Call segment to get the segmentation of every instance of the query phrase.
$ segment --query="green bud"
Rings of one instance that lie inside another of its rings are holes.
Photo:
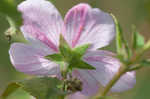
[[[144,37],[138,32],[137,31],[135,26],[132,26],[133,35],[132,42],[132,48],[135,50],[139,49],[137,48],[142,48],[144,46],[145,42]]]

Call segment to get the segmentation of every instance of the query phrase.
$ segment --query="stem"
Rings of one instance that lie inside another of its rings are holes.
[[[134,66],[136,67],[129,68],[128,71],[132,71],[137,70],[142,68],[142,66]]]
[[[126,71],[127,69],[127,67],[123,66],[121,66],[119,70],[114,76],[110,82],[109,82],[101,94],[101,97],[105,97],[109,91],[113,86],[120,78]]]

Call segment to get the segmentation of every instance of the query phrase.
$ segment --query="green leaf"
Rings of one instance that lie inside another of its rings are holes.
[[[133,46],[132,44],[134,50],[135,49],[142,48],[144,46],[145,42],[144,37],[138,32],[137,31],[134,25],[133,28],[133,40],[132,38]]]
[[[14,91],[18,88],[20,87],[21,88],[27,92],[31,95],[35,97],[37,98],[35,99],[60,99],[66,95],[66,93],[61,91],[57,86],[61,84],[61,81],[56,78],[44,77],[40,77],[42,78],[34,78],[26,80],[16,82],[9,85],[2,95],[2,98],[5,99]]]
[[[60,42],[59,46],[59,50],[61,54],[64,58],[64,59],[69,60],[70,60],[70,59],[72,56],[72,52],[70,47],[62,35],[60,35],[60,37],[59,44]]]
[[[73,49],[73,51],[74,55],[78,56],[78,58],[82,57],[86,52],[90,45],[91,44],[84,44],[86,45],[79,46]]]
[[[74,68],[85,69],[94,69],[96,68],[91,65],[79,59],[74,59],[70,62],[69,66],[70,68]]]
[[[131,56],[131,51],[128,46],[128,44],[125,40],[123,36],[123,33],[120,25],[116,17],[112,14],[110,15],[113,17],[116,27],[116,45],[117,53],[120,57],[120,55],[124,57],[124,59],[129,59]]]
[[[61,54],[54,54],[46,56],[45,57],[46,59],[57,62],[62,61],[63,61],[63,58]]]

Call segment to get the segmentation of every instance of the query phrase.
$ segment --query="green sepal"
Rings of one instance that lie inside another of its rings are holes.
[[[59,50],[61,54],[64,58],[64,59],[69,60],[70,60],[71,56],[72,58],[72,53],[71,49],[69,45],[66,41],[62,35],[60,35],[60,39],[59,42],[60,42],[59,46]]]
[[[132,45],[133,49],[143,48],[142,47],[144,46],[145,42],[144,37],[137,31],[135,26],[132,27],[133,34],[132,43],[133,41]]]
[[[123,41],[124,43],[123,39],[124,41],[123,37],[122,30],[120,25],[118,21],[114,15],[112,14],[111,14],[114,20],[116,28],[116,45],[117,53],[120,54],[121,54],[121,50],[123,47]]]
[[[74,59],[70,62],[69,67],[69,68],[73,68],[86,69],[91,69],[89,70],[93,69],[94,70],[96,68],[91,65],[87,63],[80,59]]]
[[[45,57],[46,59],[57,62],[63,61],[63,57],[59,52],[58,54],[54,54],[46,56]]]
[[[40,77],[38,78],[33,78],[26,80],[15,82],[12,83],[8,85],[8,86],[4,92],[1,97],[3,98],[1,99],[5,99],[18,88],[21,88],[28,93],[33,96],[37,99],[62,99],[62,97],[63,97],[67,94],[66,92],[62,92],[60,88],[57,87],[59,86],[63,83],[61,81],[56,78],[44,77]]]
[[[59,65],[60,63],[61,69],[61,71],[65,71],[68,70],[67,68],[71,69],[73,68],[88,69],[95,69],[94,67],[86,63],[81,59],[83,55],[84,55],[88,48],[89,48],[90,44],[87,44],[80,46],[77,47],[72,49],[66,41],[62,35],[60,35],[60,41],[59,39],[60,44],[59,45],[59,49],[60,53],[58,54],[54,54],[46,56],[47,59],[57,62]]]
[[[131,56],[132,52],[131,54],[131,49],[129,49],[128,43],[126,41],[123,36],[123,33],[120,25],[116,17],[112,14],[110,15],[113,17],[116,27],[116,47],[117,53],[119,56],[123,56],[123,59],[128,60]]]
[[[75,48],[73,50],[74,55],[75,55],[79,58],[83,56],[86,52],[87,50],[90,46],[90,44],[84,44],[86,45],[82,45]]]
[[[86,69],[96,69],[94,67],[87,63],[82,60],[82,56],[86,53],[87,50],[90,46],[90,44],[84,44],[86,45],[82,45],[77,47],[72,50],[72,58],[69,64],[69,68],[73,68]]]

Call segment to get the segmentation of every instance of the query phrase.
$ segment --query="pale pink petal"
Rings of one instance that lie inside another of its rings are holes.
[[[90,99],[88,97],[84,95],[79,92],[72,94],[67,97],[67,99]]]
[[[44,56],[51,54],[53,54],[53,52],[49,50],[49,52],[47,52],[43,50],[35,48],[33,46],[21,43],[15,43],[13,44],[12,44],[9,51],[11,62],[13,65],[18,71],[23,72],[27,74],[40,75],[55,75],[59,73],[59,65],[57,65],[57,64],[46,59],[44,59]]]
[[[114,54],[110,53],[111,52],[96,50],[98,51],[90,51],[86,53],[84,57],[84,61],[85,61],[90,64],[96,68],[96,70],[91,70],[89,71],[97,81],[99,81],[102,85],[106,86],[108,83],[116,73],[117,73],[120,66],[120,62],[116,59],[111,56]],[[119,92],[127,90],[133,87],[136,82],[135,76],[135,72],[128,72],[122,76],[120,80],[116,83],[117,84],[113,86],[112,91],[117,92]]]
[[[23,21],[23,26],[21,28],[22,31],[26,38],[26,39],[30,40],[35,39],[33,40],[38,40],[42,42],[51,48],[56,51],[58,50],[57,48],[59,44],[59,37],[62,29],[63,21],[60,14],[59,13],[53,4],[52,4],[46,0],[27,0],[23,2],[18,6],[18,9],[22,14],[24,22]]]
[[[115,26],[112,18],[109,14],[104,12],[99,9],[95,8],[91,8],[88,4],[79,4],[73,7],[73,8],[69,10],[65,17],[64,22],[65,26],[63,31],[65,38],[72,47],[73,47],[89,43],[93,45],[92,46],[91,49],[95,49],[103,47],[107,45],[108,45],[115,35]]]
[[[81,80],[83,84],[81,93],[87,96],[92,96],[96,94],[99,90],[99,83],[98,82],[90,72],[86,70],[74,70],[73,72],[73,76],[76,77]]]

